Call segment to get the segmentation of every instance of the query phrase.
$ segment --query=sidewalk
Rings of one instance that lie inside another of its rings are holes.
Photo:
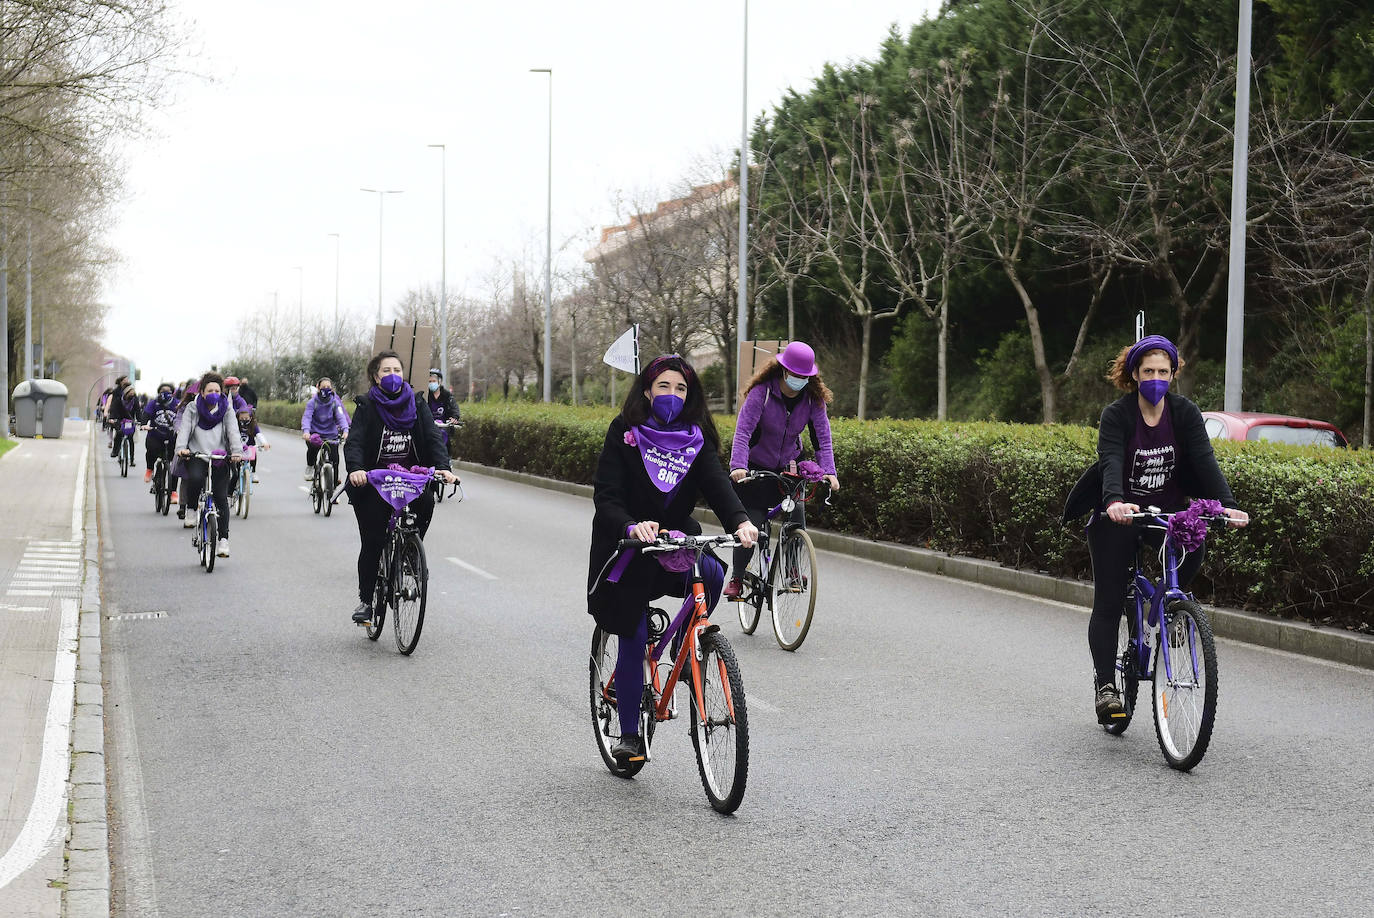
[[[92,450],[88,423],[68,420],[61,440],[26,439],[0,459],[0,517],[6,524],[0,535],[0,736],[6,739],[0,746],[0,916],[108,915],[109,907],[101,687],[99,665],[99,611],[95,575],[94,501],[88,498]]]

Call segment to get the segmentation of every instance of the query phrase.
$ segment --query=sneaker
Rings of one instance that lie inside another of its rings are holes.
[[[152,473],[152,469],[145,470],[145,475],[144,482],[147,483],[151,482]]]
[[[313,480],[313,469],[308,469],[304,474],[304,479],[307,483]]]
[[[358,624],[365,624],[371,621],[372,615],[370,603],[365,602],[360,602],[355,608],[352,614],[352,621]]]
[[[188,517],[183,513],[179,511],[178,516],[182,521],[183,527],[188,529],[196,527],[196,521]]]
[[[179,504],[179,499],[178,492],[174,489],[170,495],[170,504]],[[182,515],[179,511],[179,519]]]
[[[257,484],[255,483],[260,483],[258,477],[255,473],[251,475],[251,482]]]
[[[723,591],[722,600],[738,601],[742,591],[742,578],[732,578],[726,585]]]
[[[218,557],[225,558],[230,557],[230,551],[228,538],[226,537],[218,540],[217,552],[216,553]]]
[[[611,756],[621,762],[640,762],[645,760],[646,756],[642,737],[638,734],[627,734],[622,736],[611,750]]]
[[[1123,719],[1127,716],[1118,689],[1111,683],[1101,685],[1097,690],[1095,697],[1095,707],[1098,723],[1107,725]]]

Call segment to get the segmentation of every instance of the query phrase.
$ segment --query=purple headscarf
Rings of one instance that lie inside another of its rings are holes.
[[[224,419],[226,403],[222,394],[214,393],[206,395],[198,395],[195,400],[198,417],[197,422],[200,428],[206,430],[212,429]]]
[[[1178,352],[1176,346],[1168,339],[1159,335],[1151,335],[1143,338],[1133,345],[1128,353],[1126,364],[1126,370],[1133,373],[1145,353],[1153,350],[1161,350],[1168,354],[1174,371],[1178,370]]]
[[[410,430],[414,425],[417,415],[414,389],[407,383],[403,381],[400,390],[393,394],[388,394],[377,385],[373,385],[368,392],[370,399],[375,406],[385,426],[393,430]]]

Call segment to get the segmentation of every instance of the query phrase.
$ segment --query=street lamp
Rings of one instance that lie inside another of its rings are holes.
[[[1244,300],[1244,276],[1246,249],[1246,213],[1249,125],[1249,95],[1251,50],[1252,0],[1240,0],[1238,30],[1237,78],[1235,99],[1231,215],[1223,406],[1227,412],[1241,411],[1242,405]]]
[[[299,344],[301,351],[303,357],[305,353],[305,332],[303,314],[303,266],[293,266],[292,270],[298,273],[298,328]]]
[[[428,148],[438,148],[441,152],[441,287],[439,300],[440,322],[440,356],[439,367],[443,375],[443,383],[451,387],[452,383],[448,375],[450,371],[449,358],[448,316],[446,298],[447,287],[446,280],[446,144],[429,144]]]
[[[530,72],[548,74],[548,93],[549,97],[548,110],[548,141],[546,235],[545,289],[544,294],[545,306],[543,402],[551,402],[551,342],[552,320],[551,291],[551,226],[552,160],[552,68],[531,68]]]
[[[326,235],[335,238],[336,248],[335,291],[334,316],[334,334],[336,338],[340,335],[339,318],[339,275],[340,253],[340,233],[330,233]]]
[[[745,342],[747,338],[747,257],[748,232],[747,228],[748,170],[749,159],[747,89],[748,63],[748,0],[744,0],[742,97],[742,128],[739,159],[739,223],[737,297],[737,369],[736,392],[740,389],[743,371],[742,364]]]
[[[377,324],[382,324],[383,293],[382,261],[383,251],[383,203],[385,195],[403,193],[403,190],[389,190],[365,188],[359,189],[364,192],[377,194],[379,207],[378,280],[379,290],[378,301]]]

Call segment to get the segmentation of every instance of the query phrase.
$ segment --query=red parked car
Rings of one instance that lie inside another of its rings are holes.
[[[1211,438],[1244,441],[1264,440],[1301,445],[1316,445],[1345,448],[1349,442],[1340,430],[1328,422],[1303,418],[1263,413],[1245,412],[1202,411],[1207,433]]]

